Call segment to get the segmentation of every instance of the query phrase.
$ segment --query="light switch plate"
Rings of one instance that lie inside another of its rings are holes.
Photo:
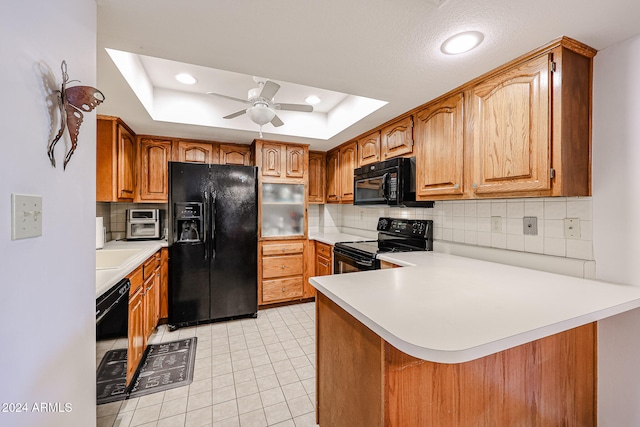
[[[41,236],[42,234],[42,196],[11,194],[12,206],[12,223],[11,236],[12,240],[22,239]]]

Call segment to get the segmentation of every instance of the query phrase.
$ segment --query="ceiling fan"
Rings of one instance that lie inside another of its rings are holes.
[[[276,83],[269,80],[253,77],[254,81],[258,83],[258,87],[249,90],[247,100],[232,97],[212,92],[207,92],[207,94],[251,105],[250,107],[236,112],[223,117],[225,119],[231,119],[246,113],[252,121],[260,126],[260,137],[262,137],[262,126],[270,122],[274,127],[278,127],[284,124],[280,118],[276,115],[276,110],[282,110],[304,112],[313,112],[313,108],[311,105],[280,103],[275,103],[274,98],[281,86]]]

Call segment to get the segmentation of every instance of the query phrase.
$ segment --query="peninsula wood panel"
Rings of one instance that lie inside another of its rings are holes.
[[[355,426],[380,427],[384,426],[383,415],[383,375],[382,364],[384,356],[382,339],[318,291],[316,298],[317,376],[317,415],[320,427],[351,427]]]
[[[416,191],[418,199],[429,200],[432,196],[451,195],[462,195],[464,191],[464,138],[463,95],[460,93],[430,106],[416,114],[416,161],[417,165],[416,182]]]
[[[412,357],[393,347],[320,292],[316,296],[317,375],[317,415],[321,427],[363,425],[369,426],[454,427],[481,426],[595,426],[596,422],[597,325],[592,323],[472,361],[458,364],[435,363]]]

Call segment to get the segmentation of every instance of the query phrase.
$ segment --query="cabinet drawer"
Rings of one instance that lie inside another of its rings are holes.
[[[303,294],[303,277],[296,277],[294,278],[272,280],[264,280],[262,286],[262,299],[263,303],[273,302],[293,299],[298,298],[302,298]]]
[[[303,255],[285,255],[283,256],[263,257],[262,272],[263,278],[268,278],[283,277],[303,274]]]
[[[153,275],[160,264],[160,257],[158,252],[145,261],[142,268],[143,272],[143,280],[147,280],[151,276]]]
[[[263,245],[262,250],[262,255],[266,256],[275,255],[294,254],[303,252],[304,244],[301,242],[297,242],[295,243],[287,243],[271,244],[267,244]]]
[[[332,253],[332,246],[330,245],[319,242],[316,241],[316,250],[317,254],[323,256],[327,258],[330,258]]]
[[[134,295],[139,289],[141,289],[144,281],[143,278],[143,267],[139,267],[127,276],[131,283],[131,285],[129,293],[130,297]]]

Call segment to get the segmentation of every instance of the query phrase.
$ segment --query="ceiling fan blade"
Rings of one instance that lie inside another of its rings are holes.
[[[237,98],[224,95],[212,92],[207,92],[208,95],[212,95],[218,97],[230,100],[247,104],[252,104],[247,100],[245,100]]]
[[[280,85],[272,81],[269,80],[265,82],[259,97],[264,98],[270,100],[272,99],[280,88]]]
[[[280,118],[279,118],[276,114],[272,120],[271,119],[271,124],[275,127],[279,127],[284,125],[284,124]]]
[[[231,119],[239,116],[246,113],[246,108],[245,110],[241,110],[237,112],[231,114],[223,117],[225,119]]]
[[[313,112],[313,108],[311,105],[297,104],[279,103],[281,104],[276,104],[275,103],[274,108],[282,110],[294,111],[305,112]]]

